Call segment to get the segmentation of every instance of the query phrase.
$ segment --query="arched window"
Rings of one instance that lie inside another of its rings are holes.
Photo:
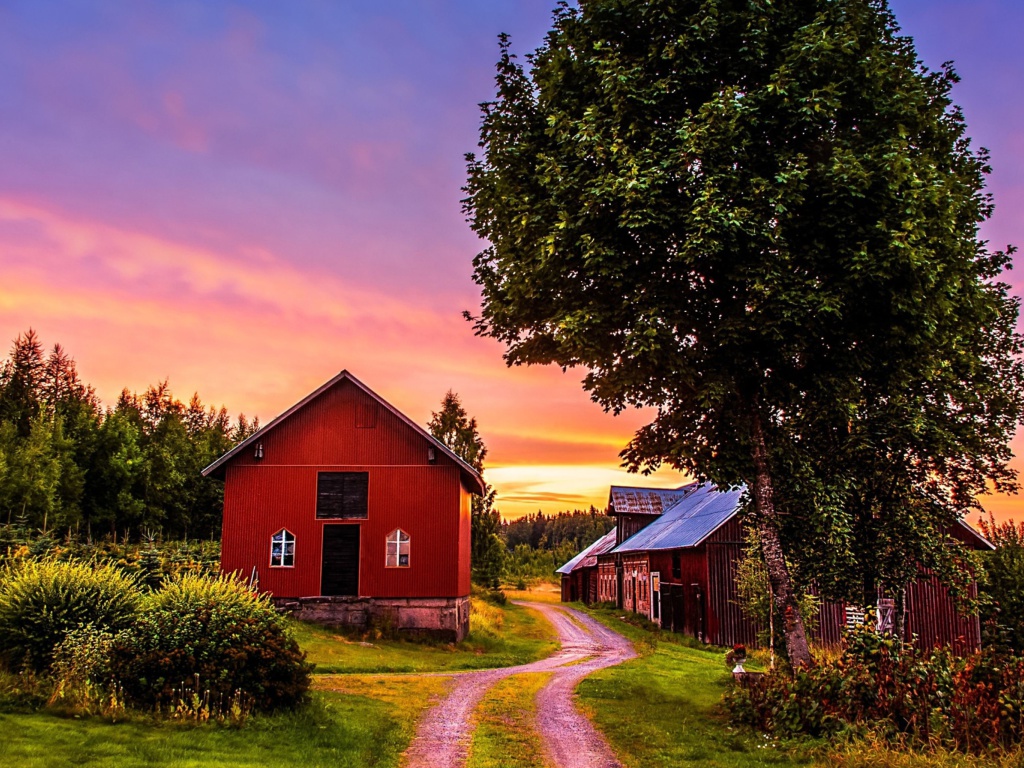
[[[386,567],[409,567],[410,561],[410,536],[399,528],[388,535],[386,546]]]
[[[282,529],[272,536],[271,543],[271,558],[270,563],[271,567],[294,567],[295,542],[295,538],[293,534],[286,529]]]

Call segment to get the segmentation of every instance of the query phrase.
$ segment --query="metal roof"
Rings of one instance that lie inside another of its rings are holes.
[[[676,489],[660,489],[614,486],[611,487],[609,499],[609,514],[634,514],[659,515],[677,503],[696,487],[698,483],[691,483]]]
[[[596,556],[609,551],[615,546],[617,530],[614,528],[586,548],[554,572],[567,575],[578,568],[596,565]],[[593,562],[588,562],[591,558]]]
[[[644,528],[615,548],[615,553],[683,548],[696,546],[735,515],[740,509],[745,487],[722,491],[712,484],[706,483],[694,486],[684,497]]]
[[[474,468],[431,434],[377,394],[346,370],[342,370],[340,373],[278,416],[202,470],[202,476],[209,476],[217,472],[235,456],[285,421],[292,415],[327,391],[343,381],[349,381],[388,410],[450,458],[455,461],[473,492],[482,495],[485,490],[482,477]]]

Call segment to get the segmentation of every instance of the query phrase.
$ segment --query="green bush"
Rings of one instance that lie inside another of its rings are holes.
[[[50,666],[56,646],[63,642],[69,632],[87,624],[116,632],[129,626],[134,619],[140,600],[140,594],[136,582],[113,567],[47,560],[26,560],[25,562],[6,566],[0,573],[0,655],[10,670],[16,671],[25,668],[41,672]]]
[[[185,574],[165,582],[160,590],[145,596],[133,633],[115,649],[114,671],[130,704],[174,708],[188,695],[203,696],[213,709],[227,706],[241,695],[256,709],[267,711],[300,703],[309,687],[311,667],[295,641],[287,632],[284,621],[266,597],[255,594],[234,578]]]
[[[832,736],[844,731],[871,733],[896,743],[925,748],[939,747],[974,753],[1014,748],[1024,742],[1024,660],[989,650],[959,658],[945,649],[925,652],[910,644],[902,647],[896,638],[878,634],[865,626],[850,633],[846,650],[836,659],[790,675],[775,673],[752,679],[727,694],[726,701],[734,719],[778,736]]]

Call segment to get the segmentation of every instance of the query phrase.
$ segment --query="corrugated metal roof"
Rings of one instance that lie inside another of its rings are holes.
[[[328,390],[345,380],[349,381],[394,414],[402,421],[456,462],[464,479],[469,480],[468,484],[474,493],[482,496],[485,491],[485,486],[481,476],[474,468],[431,434],[377,394],[346,370],[342,370],[339,374],[308,395],[202,470],[201,475],[208,476],[215,473],[236,455],[263,437],[309,403]]]
[[[564,574],[568,574],[580,567],[586,567],[596,565],[596,556],[611,550],[615,546],[617,529],[613,528],[606,534],[594,542],[573,558],[556,570],[556,573]],[[593,558],[593,563],[585,562]]]
[[[690,492],[697,487],[697,483],[691,483],[676,489],[660,489],[614,486],[611,487],[609,501],[609,514],[636,514],[659,515],[677,503]]]
[[[696,546],[735,515],[739,511],[741,499],[746,489],[742,487],[734,490],[720,491],[714,484],[706,483],[695,487],[674,505],[644,528],[615,548],[615,553],[683,548]]]

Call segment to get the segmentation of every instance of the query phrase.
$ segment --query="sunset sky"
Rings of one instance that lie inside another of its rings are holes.
[[[619,470],[617,453],[648,414],[607,415],[580,389],[581,372],[543,368],[505,368],[497,342],[475,338],[460,313],[480,306],[470,262],[481,245],[464,221],[459,202],[465,175],[464,153],[476,149],[480,102],[492,97],[498,33],[508,31],[519,54],[534,49],[550,25],[551,0],[424,0],[360,2],[4,2],[0,3],[0,345],[33,326],[46,344],[63,343],[104,402],[167,378],[179,398],[197,391],[204,401],[268,420],[345,367],[411,417],[424,424],[449,388],[459,393],[490,448],[487,479],[496,486],[504,516],[604,504],[612,482],[676,486],[685,480],[672,471],[636,480]],[[997,211],[983,232],[996,246],[1024,241],[1024,46],[1024,4],[1017,0],[893,0],[895,13],[929,67],[953,58],[964,81],[954,90],[976,144],[991,149]],[[996,497],[986,505],[1001,516],[1024,518],[1024,499]]]

